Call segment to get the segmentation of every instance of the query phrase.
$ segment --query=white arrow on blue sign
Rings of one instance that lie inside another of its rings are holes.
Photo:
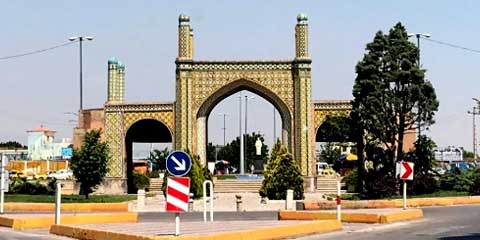
[[[186,153],[182,151],[174,151],[167,157],[166,162],[166,166],[167,170],[171,175],[175,176],[180,177],[185,175],[190,171],[192,163],[190,156]]]

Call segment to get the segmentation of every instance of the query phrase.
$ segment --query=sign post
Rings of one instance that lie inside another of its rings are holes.
[[[5,154],[1,154],[0,171],[0,214],[4,214],[4,192],[8,191],[8,185],[9,183],[8,178],[8,174],[6,174],[5,169],[6,165],[8,164],[8,160]]]
[[[402,180],[403,180],[403,210],[407,209],[407,180],[413,180],[414,173],[413,175],[414,164],[410,162],[402,161],[397,163],[396,168],[397,172],[397,176]]]
[[[175,212],[175,236],[180,236],[180,212],[188,212],[188,206],[190,190],[190,177],[182,177],[190,171],[192,163],[190,156],[186,153],[182,151],[174,151],[167,157],[166,162],[167,171],[174,176],[167,179],[166,209],[167,212]]]

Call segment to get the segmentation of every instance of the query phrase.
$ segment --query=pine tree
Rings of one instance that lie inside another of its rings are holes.
[[[304,199],[303,179],[300,170],[296,161],[294,161],[293,157],[283,145],[279,142],[277,142],[272,150],[271,156],[269,160],[262,184],[259,194],[263,197],[267,197],[272,200],[275,199],[286,199],[286,191],[290,189],[294,191],[294,199]]]

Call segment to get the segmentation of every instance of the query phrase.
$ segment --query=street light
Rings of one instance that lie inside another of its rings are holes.
[[[244,149],[245,153],[244,154],[244,160],[246,163],[248,154],[247,148],[248,146],[248,138],[247,124],[248,120],[247,116],[248,112],[248,99],[256,99],[254,98],[256,97],[252,96],[245,95],[245,130],[244,139],[245,137],[244,144],[245,144]]]
[[[474,159],[475,161],[477,157],[476,148],[477,143],[476,136],[476,115],[478,115],[480,114],[479,110],[480,104],[480,100],[479,100],[476,98],[472,98],[472,100],[476,101],[477,105],[477,107],[473,106],[473,111],[468,111],[467,113],[472,115],[473,123],[473,149]]]
[[[414,35],[417,39],[417,45],[418,51],[417,62],[419,69],[421,65],[420,62],[420,39],[421,37],[430,38],[431,36],[431,34],[427,33],[408,33],[408,37],[413,37]],[[421,135],[421,121],[419,118],[418,123],[418,137],[422,136]]]
[[[240,174],[243,175],[244,175],[244,146],[242,132],[242,91],[240,91],[239,94],[239,131],[240,149]]]
[[[221,128],[223,131],[223,146],[227,145],[226,144],[226,116],[230,116],[228,114],[222,113],[223,114],[218,114],[219,116],[223,116],[223,128]]]
[[[79,43],[79,55],[80,59],[79,63],[80,69],[79,73],[80,79],[80,107],[79,111],[81,111],[83,108],[83,87],[82,64],[82,46],[83,41],[88,40],[88,41],[92,41],[94,38],[90,36],[74,36],[69,38],[70,41],[78,41]]]

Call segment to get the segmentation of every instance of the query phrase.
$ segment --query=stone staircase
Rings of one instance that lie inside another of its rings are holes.
[[[216,180],[214,183],[214,192],[217,193],[245,193],[247,192],[258,193],[259,189],[261,188],[262,180],[239,180],[237,179],[233,180],[227,179],[229,180]]]
[[[151,178],[150,181],[149,192],[162,192],[162,190],[163,178]]]
[[[317,177],[317,192],[322,193],[336,193],[337,191],[337,185],[336,178],[334,177],[323,176],[325,177],[318,176],[320,177]],[[342,189],[345,185],[345,183],[341,183],[341,184]],[[342,193],[347,192],[344,190],[342,190]]]

